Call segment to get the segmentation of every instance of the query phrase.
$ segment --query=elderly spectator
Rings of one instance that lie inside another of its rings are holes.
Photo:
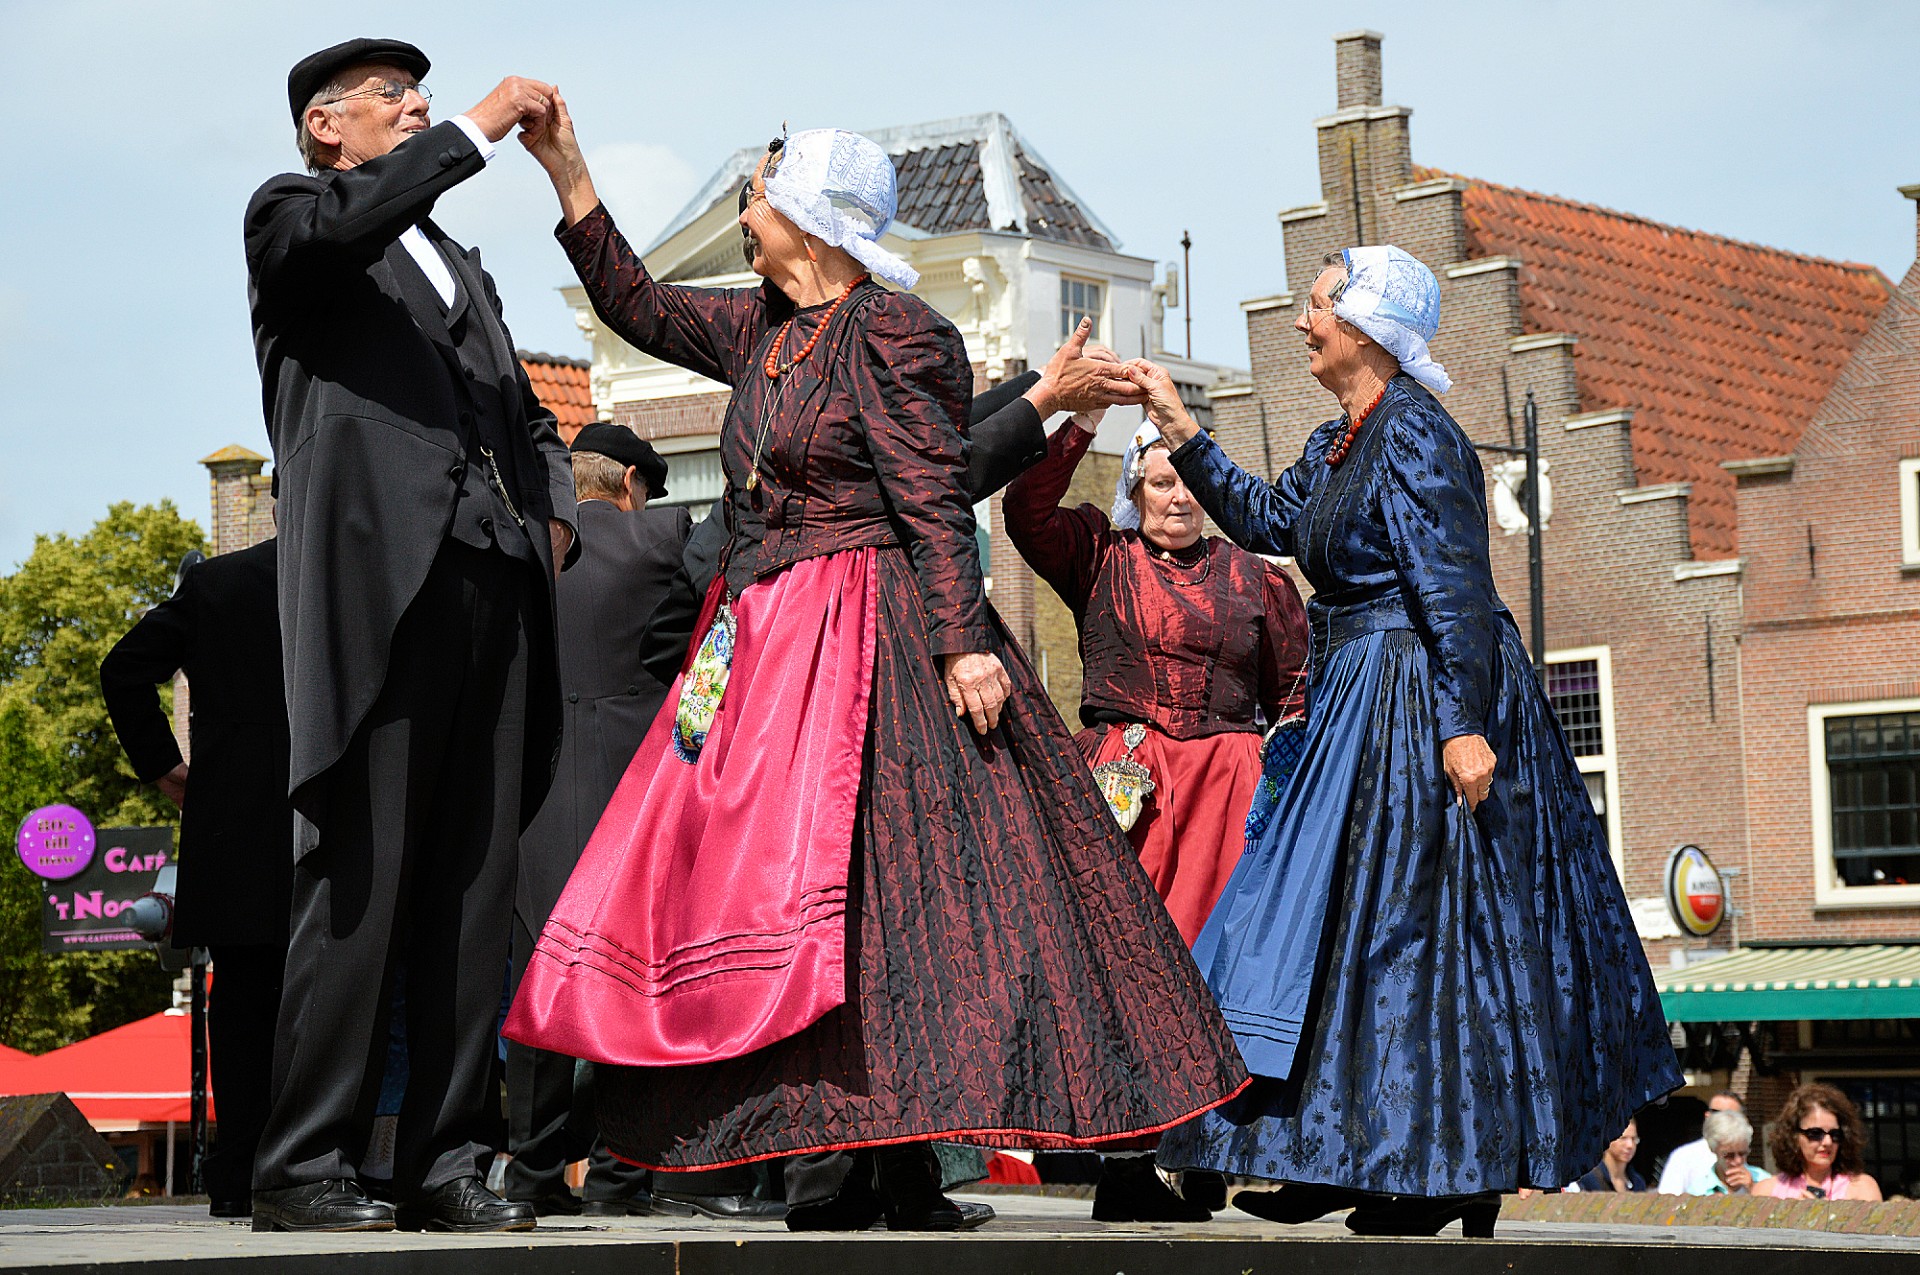
[[[1772,1176],[1764,1169],[1749,1163],[1753,1129],[1743,1112],[1735,1110],[1718,1110],[1709,1113],[1703,1125],[1703,1140],[1713,1154],[1712,1162],[1694,1174],[1686,1184],[1684,1193],[1690,1195],[1751,1194],[1756,1183],[1766,1182]]]
[[[1865,1140],[1864,1124],[1852,1102],[1834,1086],[1816,1083],[1799,1086],[1789,1096],[1771,1131],[1769,1145],[1779,1172],[1766,1192],[1777,1198],[1839,1199],[1879,1201],[1884,1197],[1875,1178],[1863,1170],[1862,1151]]]
[[[1658,1193],[1679,1195],[1687,1193],[1688,1183],[1700,1174],[1711,1169],[1714,1158],[1704,1139],[1700,1138],[1675,1148],[1668,1156],[1655,1189]],[[1723,1090],[1712,1095],[1707,1102],[1708,1113],[1719,1111],[1744,1111],[1743,1101],[1733,1091]]]
[[[1584,1175],[1567,1190],[1583,1192],[1613,1192],[1624,1193],[1643,1192],[1647,1190],[1645,1180],[1632,1168],[1631,1161],[1641,1144],[1636,1120],[1629,1120],[1625,1129],[1611,1142],[1603,1153],[1601,1163]]]

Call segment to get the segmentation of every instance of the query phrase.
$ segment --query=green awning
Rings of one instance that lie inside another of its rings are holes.
[[[1852,946],[1752,947],[1684,968],[1656,973],[1656,982],[1667,1019],[1678,1022],[1731,1022],[1771,1020],[1920,1018],[1920,944],[1877,944]]]

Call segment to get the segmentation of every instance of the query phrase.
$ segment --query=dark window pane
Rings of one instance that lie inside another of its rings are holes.
[[[1833,850],[1847,884],[1906,884],[1920,879],[1920,712],[1827,719],[1826,735]]]
[[[1601,702],[1598,660],[1593,660],[1550,662],[1547,667],[1547,684],[1549,697],[1575,756],[1598,756],[1604,754],[1603,706]]]

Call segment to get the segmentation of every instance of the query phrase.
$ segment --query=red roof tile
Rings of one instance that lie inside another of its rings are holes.
[[[1692,483],[1688,512],[1695,559],[1727,558],[1738,553],[1733,477],[1720,467],[1721,460],[1788,454],[1893,289],[1876,267],[1807,256],[1662,224],[1595,206],[1469,179],[1462,199],[1470,258],[1511,255],[1522,262],[1518,280],[1524,332],[1575,334],[1574,360],[1582,412],[1632,408],[1632,452],[1640,484]],[[1447,175],[1416,169],[1421,178]]]
[[[597,420],[591,396],[589,362],[518,350],[518,356],[542,405],[552,412],[563,429],[575,430]]]

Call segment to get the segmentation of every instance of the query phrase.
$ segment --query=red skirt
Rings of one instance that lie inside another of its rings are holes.
[[[743,593],[733,607],[736,624],[729,679],[704,744],[690,763],[671,746],[683,675],[676,683],[595,829],[532,955],[503,1032],[522,1043],[602,1064],[681,1065],[736,1057],[798,1032],[845,999],[846,896],[859,781],[858,758],[866,737],[874,653],[877,550],[870,548],[804,561]],[[716,581],[696,631],[703,637],[725,591]]]
[[[1147,767],[1155,787],[1142,814],[1127,835],[1145,871],[1188,945],[1194,941],[1221,895],[1245,845],[1245,823],[1262,773],[1259,735],[1248,731],[1177,741],[1149,726],[1133,758]],[[1091,767],[1126,755],[1122,726],[1105,726],[1083,729],[1074,740]]]
[[[681,1065],[596,1067],[599,1130],[613,1152],[638,1164],[671,1169],[716,1167],[775,1155],[939,1138],[1006,1146],[1090,1147],[1160,1130],[1225,1101],[1247,1083],[1235,1046],[1174,924],[1092,784],[1086,765],[1023,655],[994,617],[993,645],[1015,686],[999,727],[983,739],[953,716],[930,643],[917,580],[904,550],[888,546],[801,564],[750,587],[736,603],[743,611],[804,567],[849,581],[848,558],[875,562],[870,695],[863,732],[851,745],[818,746],[833,725],[776,711],[795,690],[765,674],[774,659],[803,681],[862,667],[857,649],[836,647],[805,607],[765,632],[759,675],[727,686],[736,744],[709,769],[657,758],[665,744],[650,737],[633,764],[649,789],[643,803],[607,813],[557,915],[571,928],[632,949],[637,916],[688,908],[686,868],[672,857],[686,834],[673,827],[629,822],[658,799],[697,812],[737,765],[764,764],[763,753],[795,758],[794,782],[856,782],[846,861],[842,1001],[794,1032],[739,1055]],[[509,1030],[536,1045],[577,1038],[561,1015],[611,1020],[631,1012],[627,991],[542,939],[550,957],[536,1014],[524,982]],[[803,894],[776,880],[796,841],[778,835],[725,852],[794,908]],[[785,819],[822,798],[815,790],[759,789],[758,802]],[[554,981],[579,983],[563,1003],[549,990]],[[758,976],[735,970],[719,976],[758,986]],[[671,713],[663,713],[652,734],[671,731]],[[770,648],[807,649],[805,662]],[[627,1028],[595,1026],[596,1039]]]

